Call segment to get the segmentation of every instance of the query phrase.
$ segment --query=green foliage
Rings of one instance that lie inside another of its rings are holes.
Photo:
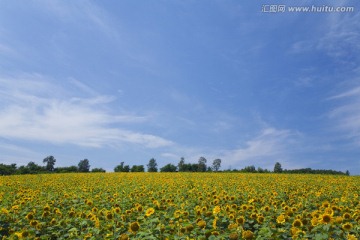
[[[78,171],[81,172],[88,172],[90,171],[90,167],[89,160],[87,159],[83,159],[85,160],[81,160],[78,164]]]
[[[47,171],[52,172],[54,171],[54,167],[56,160],[53,156],[50,156],[46,157],[44,160],[43,158],[43,163],[46,163],[46,166],[45,167]]]
[[[121,162],[119,166],[118,164],[114,169],[114,172],[130,172],[130,168],[129,165],[124,165],[124,162]]]
[[[205,172],[207,170],[207,166],[206,165],[207,161],[205,157],[200,157],[198,161],[198,171],[201,172]]]
[[[149,161],[148,166],[147,164],[148,172],[157,172],[158,170],[156,160],[153,158],[152,157]]]
[[[54,169],[54,172],[59,173],[69,173],[78,172],[78,167],[76,166],[70,166],[68,167],[58,167]]]
[[[105,172],[107,171],[102,168],[94,168],[90,171],[93,172]]]
[[[0,175],[11,175],[16,173],[17,169],[16,164],[12,164],[8,165],[4,164],[0,164]]]
[[[278,162],[277,161],[274,167],[274,173],[281,173],[283,170],[280,163]]]
[[[185,161],[184,157],[181,157],[181,158],[178,164],[178,171],[180,172],[184,172],[185,171],[184,164],[185,166]]]
[[[216,172],[220,169],[221,165],[221,159],[215,159],[213,162],[212,166],[212,170]]]
[[[144,172],[145,170],[143,165],[133,165],[131,169],[131,172]]]
[[[165,167],[160,168],[160,172],[176,172],[177,168],[176,166],[170,163],[164,166]]]

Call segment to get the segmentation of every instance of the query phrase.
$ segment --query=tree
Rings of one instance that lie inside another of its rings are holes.
[[[185,164],[184,156],[183,158],[182,156],[178,164],[178,171],[180,172],[184,172],[185,170],[184,166]]]
[[[78,167],[76,166],[70,166],[68,167],[58,167],[54,169],[54,172],[61,173],[69,173],[78,172]]]
[[[114,169],[114,172],[129,172],[130,170],[130,169],[129,165],[124,165],[124,162],[121,162],[119,166],[118,164]]]
[[[345,175],[350,176],[350,173],[347,169]]]
[[[198,161],[198,171],[201,172],[205,172],[207,168],[206,166],[206,162],[207,162],[206,158],[202,157],[200,157]]]
[[[28,173],[33,174],[40,173],[45,171],[45,168],[36,164],[36,163],[31,161],[31,162],[28,163],[27,166],[24,167],[20,169],[19,167],[20,172],[21,170],[21,173],[27,174]]]
[[[277,161],[274,167],[274,173],[281,173],[283,170],[280,163],[278,162]]]
[[[148,172],[157,172],[158,170],[156,160],[153,158],[152,157],[149,161],[148,165],[147,163]]]
[[[131,172],[144,172],[145,170],[143,165],[133,165],[131,169]]]
[[[252,166],[247,166],[243,169],[241,171],[243,172],[252,173],[256,172],[256,169],[254,165],[250,165]]]
[[[81,160],[78,164],[78,171],[81,172],[89,172],[90,168],[89,161],[88,159],[83,159],[85,160]]]
[[[93,172],[105,172],[107,171],[102,168],[94,168],[90,171]]]
[[[164,166],[165,167],[160,168],[160,172],[176,172],[177,168],[176,166],[170,163]]]
[[[47,156],[47,157],[43,159],[43,163],[46,163],[46,166],[45,167],[47,171],[52,172],[54,171],[54,167],[56,160],[53,156]]]
[[[16,164],[7,165],[5,164],[0,164],[0,175],[11,175],[16,173],[17,169]]]
[[[213,162],[212,166],[212,170],[216,172],[220,169],[221,165],[221,159],[215,159]]]

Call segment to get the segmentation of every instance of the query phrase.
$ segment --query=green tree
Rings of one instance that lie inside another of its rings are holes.
[[[160,172],[176,172],[177,168],[176,166],[170,163],[164,166],[165,167],[160,168]]]
[[[40,173],[45,171],[45,168],[36,164],[37,163],[30,161],[32,162],[29,162],[25,168],[27,168],[28,172],[27,173],[33,174]]]
[[[102,168],[94,168],[90,171],[93,172],[105,172],[107,171]]]
[[[54,169],[54,172],[59,173],[65,173],[78,172],[78,167],[76,166],[70,166],[68,167],[58,167]]]
[[[53,156],[47,156],[47,157],[43,159],[43,163],[46,163],[46,166],[45,167],[47,171],[52,172],[54,171],[54,167],[56,160]]]
[[[119,166],[118,164],[114,169],[114,172],[129,172],[130,170],[130,169],[129,165],[124,165],[124,162],[121,162]]]
[[[83,159],[85,160],[81,160],[78,164],[78,171],[81,172],[89,172],[90,168],[89,160],[87,159]]]
[[[147,163],[148,172],[157,172],[158,170],[156,160],[153,158],[152,157],[149,161],[148,165]]]
[[[274,173],[279,173],[283,172],[283,170],[281,164],[278,162],[277,161],[274,167]]]
[[[221,159],[215,159],[213,162],[212,166],[212,170],[216,172],[220,169],[221,165]]]
[[[133,165],[131,169],[131,172],[144,172],[145,170],[143,165]]]
[[[256,169],[254,165],[250,165],[252,166],[247,166],[243,169],[241,171],[243,172],[252,173],[256,172]]]
[[[185,171],[184,164],[185,166],[185,161],[184,157],[181,157],[181,158],[178,164],[178,171],[180,172],[184,172]]]
[[[198,161],[198,172],[205,172],[207,168],[206,163],[207,162],[206,158],[202,157],[200,157]]]
[[[17,169],[16,164],[7,165],[5,164],[0,164],[0,175],[11,175],[16,173]]]

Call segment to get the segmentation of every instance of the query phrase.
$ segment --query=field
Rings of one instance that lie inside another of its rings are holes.
[[[252,174],[228,173],[96,173],[78,174],[52,174],[5,176],[0,177],[0,236],[4,239],[219,239],[356,239],[360,236],[360,177],[320,175]]]

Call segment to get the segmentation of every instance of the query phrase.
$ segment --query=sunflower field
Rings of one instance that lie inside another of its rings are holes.
[[[313,175],[259,174],[229,173],[71,173],[67,174],[52,174],[0,176],[0,238],[5,239],[360,239],[360,177],[348,176]]]

